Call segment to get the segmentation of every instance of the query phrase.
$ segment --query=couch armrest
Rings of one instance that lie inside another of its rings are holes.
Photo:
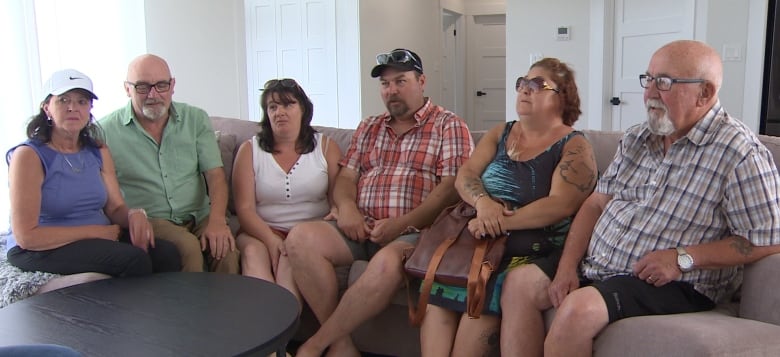
[[[741,299],[739,315],[744,318],[780,325],[780,291],[777,289],[780,285],[780,254],[773,254],[745,267],[743,283],[741,293]]]

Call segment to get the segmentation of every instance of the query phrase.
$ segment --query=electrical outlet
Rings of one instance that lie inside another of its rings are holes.
[[[538,53],[531,53],[529,57],[530,64],[528,65],[530,66],[542,59],[545,57],[542,55],[544,54],[536,52]]]

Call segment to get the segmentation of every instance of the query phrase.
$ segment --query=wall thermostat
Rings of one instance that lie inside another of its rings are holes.
[[[566,41],[570,40],[571,26],[557,26],[556,40],[561,41]]]

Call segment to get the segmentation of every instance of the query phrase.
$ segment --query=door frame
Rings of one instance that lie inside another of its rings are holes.
[[[443,6],[441,9],[442,32],[443,30],[443,22],[445,16],[457,16],[454,26],[456,32],[455,41],[455,52],[451,59],[454,61],[454,73],[442,73],[446,76],[450,75],[455,78],[451,82],[455,88],[449,88],[446,92],[443,87],[441,93],[453,93],[454,101],[454,106],[451,108],[446,108],[461,117],[465,118],[467,108],[466,89],[466,81],[467,66],[466,68],[467,47],[465,23],[467,15],[458,11]],[[442,41],[442,48],[444,48],[445,39],[443,36]],[[445,82],[442,79],[442,88]],[[446,36],[446,34],[441,35]]]

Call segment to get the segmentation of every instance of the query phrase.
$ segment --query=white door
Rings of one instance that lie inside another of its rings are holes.
[[[695,0],[657,0],[653,1],[637,0],[616,0],[614,12],[614,40],[613,44],[614,56],[613,89],[612,130],[624,131],[631,126],[646,121],[646,112],[643,101],[643,90],[640,86],[638,76],[646,72],[649,61],[653,53],[661,46],[674,40],[685,39],[694,39]]]
[[[338,118],[338,93],[337,88],[335,0],[245,0],[247,36],[247,51],[249,111],[250,117],[260,119],[262,115],[259,100],[262,87],[267,80],[278,78],[293,78],[300,84],[314,104],[314,118],[311,124],[335,126],[332,118]]]
[[[472,60],[471,70],[470,91],[467,95],[473,113],[471,118],[467,118],[471,130],[487,130],[507,120],[506,109],[506,52],[505,35],[506,14],[493,14],[491,15],[478,15],[470,16],[469,30],[469,47],[468,51]]]

